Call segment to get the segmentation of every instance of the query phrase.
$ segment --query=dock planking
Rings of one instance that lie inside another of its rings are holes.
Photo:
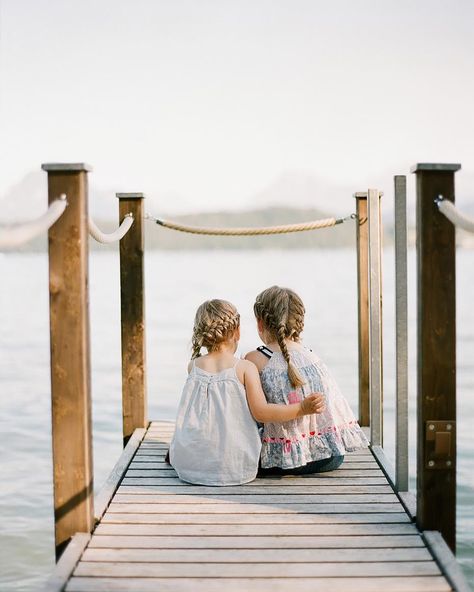
[[[106,591],[214,592],[225,586],[226,591],[287,592],[289,586],[295,586],[301,592],[330,588],[332,592],[413,591],[445,592],[452,589],[442,573],[369,450],[349,454],[341,468],[331,473],[297,477],[266,477],[241,486],[221,487],[193,486],[180,481],[173,469],[163,461],[173,430],[172,422],[152,422],[108,508],[97,527],[66,587],[68,592]]]

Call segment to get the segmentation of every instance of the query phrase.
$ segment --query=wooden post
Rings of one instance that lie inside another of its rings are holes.
[[[87,172],[91,170],[87,165],[80,164],[45,164],[41,166],[48,174],[48,199],[50,204],[62,194],[67,196],[68,206],[62,216],[49,230],[50,339],[51,345],[52,431],[52,440],[54,475],[54,500],[56,553],[57,559],[75,532],[91,532],[93,527],[93,473],[91,416],[89,327],[88,290],[88,233]]]
[[[415,165],[411,170],[417,175],[417,300],[418,312],[417,447],[417,523],[421,530],[439,530],[452,550],[455,551],[456,509],[456,324],[455,298],[455,227],[439,211],[434,199],[440,195],[454,202],[454,173],[461,168],[459,164],[436,164],[424,163]]]
[[[407,310],[407,232],[406,209],[406,176],[394,176],[394,186],[395,238],[395,314],[396,336],[396,430],[395,481],[398,492],[405,492],[409,490],[408,450],[408,333]]]
[[[367,211],[367,192],[358,192],[353,195],[356,199],[356,212],[357,216],[356,223],[357,264],[358,294],[358,340],[359,362],[359,425],[366,427],[370,425],[369,375],[369,315],[368,292],[368,234]]]
[[[381,193],[376,189],[369,189],[367,196],[368,230],[368,240],[369,286],[368,290],[369,300],[369,382],[370,404],[370,440],[372,446],[383,446],[383,360],[382,337],[382,232],[380,202]]]
[[[128,213],[132,213],[134,220],[132,227],[120,242],[121,317],[122,357],[122,385],[123,437],[125,446],[136,428],[147,427],[146,358],[145,327],[144,278],[144,235],[143,228],[144,222],[143,193],[116,193],[119,200],[119,218],[120,224]]]

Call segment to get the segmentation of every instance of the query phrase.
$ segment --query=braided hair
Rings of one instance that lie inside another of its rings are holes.
[[[286,338],[297,342],[304,327],[304,319],[305,309],[301,298],[292,290],[274,285],[259,294],[256,299],[254,306],[254,313],[257,319],[262,321],[265,329],[278,343],[283,356],[288,365],[288,376],[293,387],[300,387],[305,383],[290,358],[286,342]]]
[[[195,316],[192,340],[192,359],[199,357],[201,354],[201,348],[205,347],[209,353],[218,350],[220,344],[230,339],[240,325],[240,316],[235,306],[225,300],[213,299],[205,302],[199,306]]]

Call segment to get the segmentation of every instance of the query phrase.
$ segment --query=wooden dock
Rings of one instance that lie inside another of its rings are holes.
[[[260,478],[246,485],[235,487],[209,487],[188,485],[180,480],[164,458],[173,430],[171,422],[152,422],[139,444],[105,512],[83,551],[65,589],[69,592],[102,591],[237,591],[301,591],[330,590],[334,592],[411,591],[445,592],[453,589],[443,575],[421,535],[407,513],[369,450],[348,455],[341,468],[333,472],[313,476]],[[70,562],[75,549],[72,543],[59,565]]]

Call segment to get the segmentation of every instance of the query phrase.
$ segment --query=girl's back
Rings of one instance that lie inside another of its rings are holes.
[[[319,414],[306,416],[283,423],[265,423],[262,441],[261,464],[263,468],[278,467],[289,469],[334,456],[341,456],[348,452],[367,445],[367,441],[346,400],[341,394],[336,383],[324,363],[312,352],[295,343],[293,348],[289,349],[289,357],[306,384],[295,389],[291,384],[288,374],[288,365],[281,351],[275,351],[260,373],[264,393],[269,403],[282,403],[287,404],[296,403],[312,392],[322,392],[325,396],[326,410]]]
[[[261,444],[257,426],[248,407],[245,390],[236,373],[236,367],[240,360],[234,359],[233,366],[214,373],[205,370],[197,366],[194,359],[184,387],[177,418],[175,432],[170,449],[170,461],[182,480],[205,485],[236,485],[252,481],[256,476]]]

